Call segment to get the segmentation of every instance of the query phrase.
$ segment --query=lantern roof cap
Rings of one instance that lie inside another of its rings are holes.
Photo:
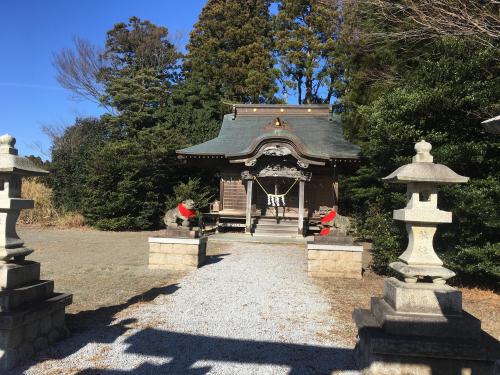
[[[383,180],[392,183],[394,183],[428,182],[438,184],[444,184],[463,183],[467,182],[469,178],[458,174],[448,167],[441,164],[435,164],[433,161],[433,157],[430,153],[433,145],[423,140],[415,144],[415,149],[417,153],[413,158],[412,163],[404,165],[400,167],[390,174],[382,179]]]
[[[12,136],[8,134],[0,135],[0,173],[14,173],[23,176],[41,176],[46,174],[49,172],[42,169],[33,164],[29,159],[18,156],[18,151],[15,147],[16,139]]]

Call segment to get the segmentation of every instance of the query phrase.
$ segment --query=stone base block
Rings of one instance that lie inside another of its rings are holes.
[[[203,237],[195,239],[179,238],[151,237],[149,240],[150,247],[149,260],[149,269],[163,269],[177,271],[187,271],[195,269],[201,266],[206,261],[206,254],[207,238]]]
[[[40,276],[40,265],[38,262],[28,261],[22,261],[24,262],[8,263],[0,265],[0,289],[11,289],[19,287],[39,280]]]
[[[406,283],[394,278],[390,278],[385,281],[384,290],[384,299],[396,312],[409,313],[422,313],[446,315],[462,315],[462,293],[458,290],[450,286],[430,283]]]
[[[465,312],[460,315],[424,314],[400,313],[395,311],[384,299],[374,297],[371,301],[371,311],[374,316],[382,328],[388,333],[398,335],[412,335],[450,337],[476,337],[481,331],[481,324],[480,320]]]
[[[182,238],[198,238],[199,236],[199,230],[197,229],[191,229],[187,227],[169,227],[164,231],[164,235],[165,237]]]
[[[345,233],[341,234],[333,234],[331,233],[325,236],[319,235],[315,235],[314,238],[314,243],[317,244],[332,244],[349,245],[353,245],[354,241],[352,237],[351,236],[347,236]]]
[[[363,246],[307,243],[308,263],[308,272],[311,277],[331,277],[350,278],[361,279],[362,275],[362,247]]]
[[[495,362],[500,356],[499,344],[497,340],[483,332],[476,339],[460,338],[445,338],[418,336],[390,335],[378,326],[369,310],[354,310],[353,317],[358,327],[358,342],[355,349],[355,359],[363,374],[370,375],[434,375],[438,374],[463,375],[495,375]]]
[[[67,294],[57,294],[52,297],[39,303],[30,305],[26,308],[19,309],[11,312],[4,312],[0,314],[0,373],[13,368],[33,356],[35,352],[45,349],[50,344],[59,340],[67,336],[68,332],[65,323],[65,307],[72,303],[72,296]]]
[[[38,302],[46,299],[53,295],[54,289],[54,281],[45,281],[41,280],[18,288],[4,290],[0,295],[0,312],[12,311],[26,304]]]

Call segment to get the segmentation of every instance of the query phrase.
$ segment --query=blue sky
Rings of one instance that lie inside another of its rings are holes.
[[[9,133],[17,138],[17,146],[21,155],[33,154],[48,158],[50,145],[49,138],[41,131],[44,125],[61,126],[70,125],[77,116],[98,115],[102,112],[95,104],[85,101],[75,101],[69,92],[60,87],[55,78],[55,71],[51,63],[53,53],[65,47],[71,47],[73,37],[79,36],[89,40],[98,45],[103,45],[106,33],[115,23],[125,21],[133,15],[167,27],[171,35],[181,34],[180,45],[184,46],[204,4],[205,0],[79,0],[0,0],[0,13],[2,17],[2,29],[0,33],[0,43],[2,50],[0,57],[0,134]]]

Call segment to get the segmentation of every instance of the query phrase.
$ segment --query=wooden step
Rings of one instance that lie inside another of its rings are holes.
[[[292,233],[284,232],[286,233],[278,233],[274,231],[258,231],[260,232],[255,232],[254,231],[253,236],[260,237],[272,237],[289,238],[296,237],[298,232],[296,231]]]
[[[278,227],[285,228],[290,227],[297,228],[298,226],[298,222],[283,222],[278,224],[275,222],[264,222],[258,221],[257,224],[258,226],[263,227]]]

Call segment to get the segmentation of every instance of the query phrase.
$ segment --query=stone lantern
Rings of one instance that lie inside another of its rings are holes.
[[[14,147],[16,140],[11,136],[7,134],[0,137],[0,264],[6,264],[10,259],[22,260],[33,251],[31,249],[24,247],[24,244],[17,234],[16,229],[16,222],[22,209],[30,209],[34,207],[34,200],[21,199],[21,186],[23,177],[28,177],[41,176],[49,173],[33,165],[29,160],[19,157],[17,151]]]
[[[36,351],[44,349],[50,344],[66,336],[67,332],[65,324],[65,307],[72,303],[72,294],[54,293],[54,282],[50,280],[40,280],[40,263],[24,259],[34,251],[26,247],[16,232],[16,222],[22,209],[32,209],[35,201],[21,198],[22,177],[42,176],[48,173],[32,164],[28,159],[19,157],[15,147],[15,138],[9,135],[2,135],[0,139],[0,373],[12,368],[33,356]]]
[[[438,223],[452,223],[452,213],[438,209],[437,204],[438,199],[437,194],[438,186],[443,184],[464,183],[470,179],[457,174],[445,165],[433,163],[433,157],[430,153],[432,147],[430,143],[421,140],[415,146],[416,153],[411,164],[404,165],[383,179],[388,182],[407,184],[407,193],[408,203],[404,209],[394,210],[393,219],[405,222],[408,235],[408,245],[405,251],[399,258],[400,262],[391,263],[390,267],[403,276],[406,283],[414,283],[418,280],[428,277],[436,284],[445,284],[446,280],[452,277],[456,274],[449,269],[442,267],[443,263],[436,254],[433,245],[433,239]]]
[[[358,328],[358,340],[355,350],[355,357],[364,374],[391,375],[478,374],[493,374],[496,360],[500,357],[499,342],[481,330],[481,321],[462,309],[462,291],[445,284],[455,273],[444,267],[433,247],[433,238],[438,224],[452,222],[452,213],[438,209],[438,185],[467,182],[468,178],[457,174],[444,165],[433,163],[430,144],[421,140],[415,146],[416,153],[411,164],[404,165],[382,180],[390,182],[407,184],[407,194],[408,202],[405,208],[394,211],[393,219],[405,222],[408,235],[408,246],[397,262],[391,263],[390,267],[400,275],[402,280],[394,277],[385,280],[383,297],[372,297],[370,310],[354,309],[353,318]]]

